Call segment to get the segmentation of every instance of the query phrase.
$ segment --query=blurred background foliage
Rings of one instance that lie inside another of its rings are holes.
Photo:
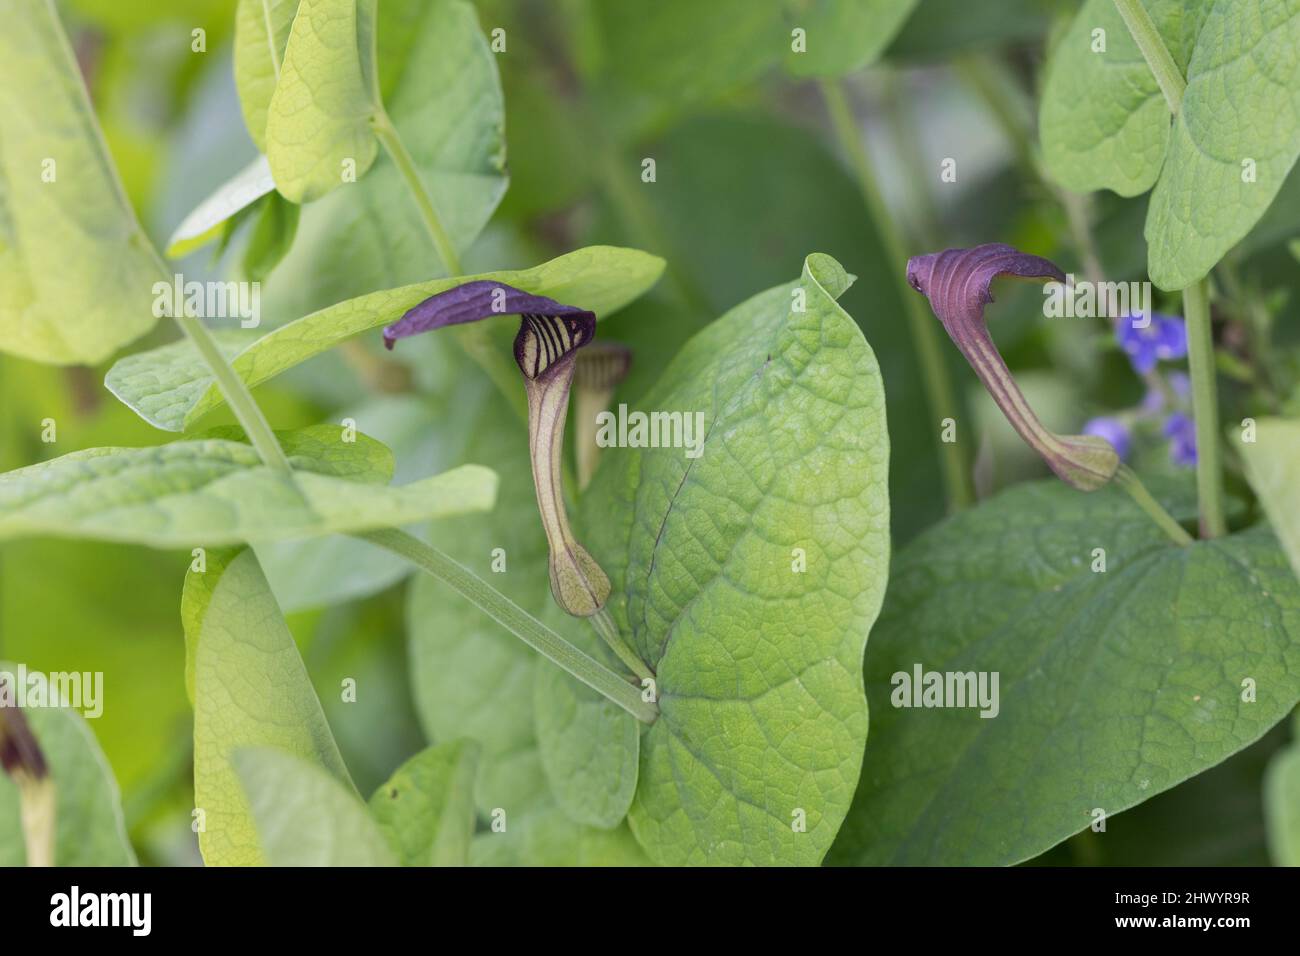
[[[898,286],[852,173],[833,135],[816,84],[749,57],[744,32],[749,0],[711,0],[701,22],[597,0],[479,0],[483,29],[505,28],[508,47],[498,58],[507,111],[509,190],[487,230],[465,257],[465,269],[521,268],[582,245],[605,242],[639,247],[666,257],[670,270],[657,289],[601,329],[635,348],[635,367],[621,394],[630,398],[646,387],[688,337],[736,302],[793,276],[806,252],[830,252],[859,278],[841,303],[858,320],[881,362],[888,399],[896,547],[942,516],[943,497],[934,439]],[[1078,5],[1070,0],[921,0],[876,65],[845,80],[863,139],[909,254],[996,240],[1034,251],[1080,273],[1079,216],[1089,222],[1108,279],[1143,279],[1145,199],[1100,194],[1071,205],[1039,172],[1034,106],[1046,52]],[[43,670],[104,671],[108,707],[92,725],[122,788],[128,827],[142,863],[198,864],[190,823],[190,713],[183,686],[184,649],[177,605],[189,555],[81,542],[38,540],[0,546],[0,657]],[[114,159],[145,229],[160,249],[186,212],[257,155],[244,126],[232,77],[233,4],[228,0],[61,0],[59,6]],[[366,793],[423,744],[411,691],[404,619],[406,569],[326,542],[312,548],[259,549],[357,785]],[[420,346],[389,356],[373,336],[315,360],[259,389],[258,397],[279,429],[365,412],[366,430],[390,445],[408,478],[455,464],[467,438],[448,429],[448,365],[436,348]],[[1040,862],[1084,864],[1238,864],[1267,862],[1259,794],[1263,766],[1288,737],[1283,727],[1219,767],[1112,820],[1106,835],[1086,832],[1051,851]],[[1104,328],[1084,322],[1042,322],[1037,290],[1006,290],[992,325],[999,344],[1048,426],[1074,432],[1091,416],[1137,404],[1143,388]],[[0,355],[0,471],[96,445],[151,445],[164,439],[102,389],[104,368],[54,368]],[[1270,212],[1228,261],[1244,304],[1268,310],[1274,324],[1277,388],[1266,395],[1246,381],[1226,394],[1225,422],[1270,407],[1300,407],[1285,383],[1294,382],[1297,329],[1296,262],[1283,241],[1300,230],[1300,186],[1294,173]],[[980,495],[1046,471],[993,411],[946,341],[943,349],[978,428],[977,484]],[[210,279],[234,270],[246,228],[218,255],[203,249],[175,265],[187,278]],[[300,272],[289,267],[268,279],[263,322],[269,328],[298,317],[286,311]],[[731,61],[691,59],[677,29],[716,29]],[[368,688],[356,704],[340,704],[337,688],[346,675]],[[1174,469],[1162,447],[1151,447],[1143,471]],[[169,342],[177,333],[165,322],[133,349]],[[940,160],[959,156],[957,182],[939,182]],[[656,184],[635,188],[645,157],[656,160]],[[1226,320],[1218,325],[1229,355],[1245,349]],[[651,42],[622,50],[628,30],[652,32]],[[57,421],[57,445],[39,439],[46,418]],[[206,30],[206,53],[190,50],[195,27]],[[223,410],[204,424],[230,421]]]

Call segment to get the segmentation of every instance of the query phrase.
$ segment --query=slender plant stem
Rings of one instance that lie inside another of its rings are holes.
[[[1149,66],[1163,93],[1171,113],[1177,116],[1186,86],[1185,79],[1174,61],[1149,14],[1140,0],[1114,0],[1116,7]]]
[[[219,389],[264,464],[279,471],[290,472],[291,467],[262,411],[252,396],[246,384],[225,358],[208,330],[201,321],[182,312],[174,319],[195,347],[213,374]]]
[[[653,674],[623,639],[607,608],[603,607],[589,618],[594,629],[617,656],[635,675],[643,680],[653,679]]]
[[[1225,534],[1227,530],[1222,499],[1222,480],[1219,451],[1219,423],[1207,277],[1182,290],[1187,331],[1190,379],[1196,433],[1197,475],[1201,536],[1209,538]]]
[[[403,531],[389,528],[360,533],[355,535],[404,557],[431,575],[447,584],[531,647],[575,677],[645,723],[652,723],[658,716],[658,706],[643,700],[639,690],[615,672],[577,648],[473,573],[445,554]]]
[[[377,137],[398,168],[415,200],[418,210],[445,269],[449,276],[458,276],[463,272],[457,252],[441,221],[413,160],[388,116],[381,110],[372,121],[372,127]]]
[[[1185,546],[1193,544],[1193,539],[1188,533],[1159,503],[1149,492],[1134,472],[1126,465],[1121,464],[1115,475],[1115,482],[1125,489],[1133,499],[1169,537],[1176,545]]]
[[[922,372],[923,383],[930,411],[941,419],[948,417],[956,418],[957,404],[941,351],[937,322],[928,313],[923,300],[906,282],[907,257],[903,242],[881,193],[846,96],[838,80],[821,80],[821,88],[836,136],[854,168],[862,194],[886,252],[890,270],[907,313]],[[941,462],[950,510],[964,508],[973,502],[972,479],[960,448],[956,443],[940,442]]]

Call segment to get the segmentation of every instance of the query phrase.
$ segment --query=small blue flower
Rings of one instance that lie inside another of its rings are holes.
[[[1083,434],[1101,437],[1110,443],[1121,460],[1126,460],[1131,448],[1131,436],[1129,431],[1120,420],[1110,417],[1097,417],[1090,420],[1084,425],[1082,430]]]
[[[1181,317],[1152,313],[1149,323],[1143,328],[1134,323],[1141,318],[1128,315],[1122,316],[1116,326],[1116,340],[1128,356],[1132,365],[1137,372],[1144,375],[1153,370],[1158,360],[1177,360],[1187,355],[1187,342],[1185,324]]]
[[[1197,461],[1196,437],[1194,421],[1191,417],[1181,412],[1174,412],[1166,420],[1163,430],[1164,435],[1170,439],[1170,458],[1176,465],[1193,466]]]

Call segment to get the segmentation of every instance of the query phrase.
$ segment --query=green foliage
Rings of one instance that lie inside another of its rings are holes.
[[[1024,861],[1094,822],[1096,811],[1114,815],[1210,767],[1254,741],[1286,714],[1300,695],[1294,634],[1300,625],[1300,587],[1268,529],[1257,528],[1221,539],[1176,548],[1122,495],[1109,489],[1083,496],[1059,484],[1023,484],[927,532],[895,558],[888,597],[867,656],[867,686],[874,716],[867,763],[853,810],[829,858],[835,863],[999,865]],[[927,670],[998,672],[1001,703],[995,719],[982,719],[977,707],[905,708],[895,705],[899,674],[912,675],[917,664]]]
[[[397,859],[376,822],[352,790],[316,763],[273,748],[251,748],[235,750],[231,758],[255,827],[258,844],[268,865],[288,867],[311,866],[395,866]]]
[[[369,807],[384,834],[397,850],[403,866],[459,866],[467,864],[474,827],[473,785],[476,773],[478,749],[472,742],[454,742],[422,751],[404,763],[370,798]]]
[[[205,570],[187,575],[181,610],[187,650],[187,682],[194,706],[194,806],[205,815],[198,841],[207,865],[245,865],[276,861],[275,852],[284,850],[281,837],[291,844],[286,828],[290,824],[274,809],[258,803],[266,792],[249,787],[249,782],[262,776],[255,764],[245,768],[233,762],[237,752],[249,748],[272,747],[314,762],[351,789],[351,782],[291,635],[251,550],[231,553],[209,552]],[[303,782],[298,800],[320,795],[323,788]],[[266,810],[269,817],[255,825],[253,810]]]
[[[1145,229],[1151,280],[1162,289],[1179,290],[1202,278],[1266,213],[1300,154],[1300,1],[1286,0],[1265,4],[1164,0],[1146,5],[1176,68],[1186,76],[1186,88],[1170,128],[1167,103],[1111,0],[1089,0],[1055,49],[1040,115],[1046,162],[1056,178],[1069,189],[1111,188],[1122,195],[1136,195],[1153,186]],[[1105,52],[1094,52],[1095,30],[1104,30]]]
[[[873,354],[853,321],[834,301],[852,281],[832,258],[812,255],[800,280],[762,293],[725,315],[689,343],[641,404],[652,409],[703,409],[707,429],[702,456],[691,459],[679,449],[619,450],[604,460],[583,503],[589,545],[616,585],[611,607],[640,656],[656,673],[660,717],[642,736],[640,776],[628,820],[639,842],[658,863],[818,863],[826,851],[851,800],[868,726],[858,664],[883,594],[888,557],[888,453],[883,390]]]
[[[0,114],[5,118],[0,143],[0,350],[37,361],[64,364],[101,362],[154,325],[152,284],[163,278],[160,263],[124,195],[51,0],[31,3],[0,35]]]
[[[591,246],[529,269],[487,273],[456,279],[440,279],[369,294],[322,309],[260,337],[232,359],[232,365],[248,385],[255,386],[360,333],[393,323],[408,309],[432,295],[471,280],[492,280],[562,301],[579,301],[600,316],[619,309],[654,283],[664,267],[661,259],[635,250]],[[185,430],[224,400],[210,374],[189,345],[175,344],[125,358],[110,371],[105,383],[114,394],[154,426],[169,431]]]
[[[225,437],[183,442],[149,448],[99,448],[73,453],[0,476],[0,538],[41,534],[146,544],[155,547],[217,546],[364,530],[491,507],[495,492],[495,475],[479,466],[466,466],[404,486],[385,485],[393,464],[386,448],[360,434],[355,442],[343,441],[344,429],[317,425],[301,432],[280,436],[295,470],[290,476],[263,465],[251,446]]]

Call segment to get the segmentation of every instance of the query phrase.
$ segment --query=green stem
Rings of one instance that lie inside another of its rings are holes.
[[[1125,489],[1135,501],[1169,537],[1179,547],[1193,544],[1193,539],[1159,503],[1149,492],[1134,472],[1126,465],[1121,464],[1115,474],[1115,482]]]
[[[1191,391],[1196,433],[1197,475],[1201,536],[1209,538],[1225,534],[1227,529],[1224,514],[1218,440],[1219,428],[1214,360],[1207,277],[1182,290],[1187,331]]]
[[[1183,75],[1174,61],[1149,14],[1140,0],[1114,0],[1117,9],[1148,64],[1160,87],[1172,114],[1178,115],[1186,85]]]
[[[607,608],[603,607],[589,618],[593,627],[605,642],[618,657],[620,661],[642,680],[653,679],[653,674],[623,639]]]
[[[854,168],[863,197],[884,246],[890,270],[907,313],[922,372],[922,378],[929,408],[939,419],[957,416],[957,404],[941,351],[937,322],[928,314],[923,298],[910,288],[906,279],[907,257],[902,240],[881,194],[868,156],[860,138],[856,123],[842,87],[836,80],[821,80],[820,85],[836,136]],[[973,500],[971,477],[960,448],[956,443],[940,442],[941,462],[950,509],[967,507]]]
[[[244,381],[233,369],[202,322],[181,312],[175,320],[209,367],[226,402],[236,417],[249,440],[267,466],[286,473],[291,472],[291,467],[262,411],[253,398]]]
[[[405,181],[446,271],[449,276],[458,276],[463,272],[457,252],[437,213],[413,160],[388,116],[381,110],[372,120],[372,127],[376,136],[394,162]]]
[[[460,594],[542,655],[643,722],[652,723],[658,716],[658,706],[644,701],[639,690],[611,669],[587,655],[450,557],[400,529],[381,529],[356,535],[407,559]]]

